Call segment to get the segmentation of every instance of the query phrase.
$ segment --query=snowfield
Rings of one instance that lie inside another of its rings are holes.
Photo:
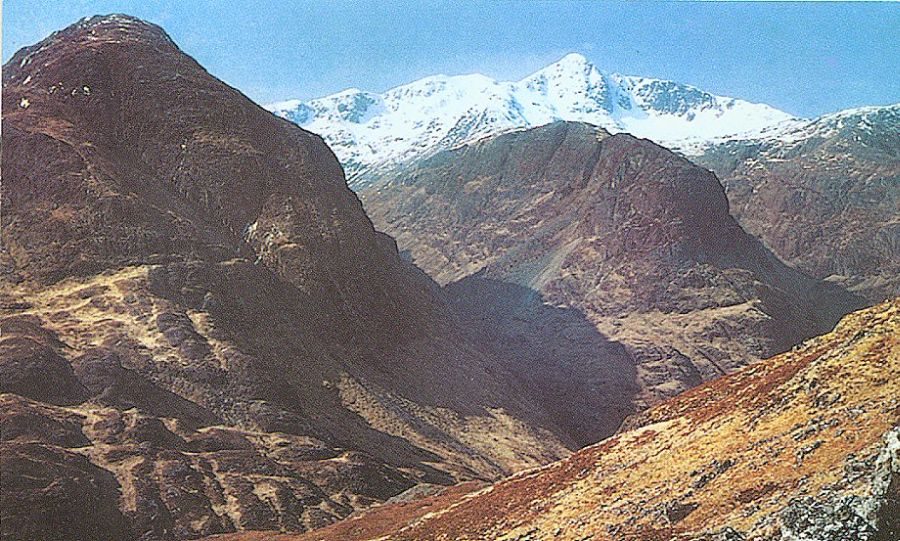
[[[308,101],[290,100],[268,105],[267,109],[323,137],[341,160],[351,185],[364,184],[366,172],[512,129],[537,126],[560,120],[588,122],[614,132],[627,132],[688,154],[698,152],[707,145],[732,138],[749,139],[777,125],[799,126],[800,120],[767,105],[713,95],[688,85],[668,81],[602,72],[581,55],[572,53],[518,82],[499,82],[483,75],[431,76],[378,94],[355,89]]]

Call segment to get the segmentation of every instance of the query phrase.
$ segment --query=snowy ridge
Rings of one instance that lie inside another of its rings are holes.
[[[886,106],[869,106],[850,109],[828,114],[809,120],[796,119],[780,123],[772,126],[748,137],[740,137],[740,139],[760,140],[769,142],[792,143],[813,138],[827,138],[838,134],[841,130],[852,129],[867,132],[884,127],[891,127],[895,129],[900,129],[900,103]]]
[[[366,171],[425,155],[479,138],[513,129],[537,126],[560,120],[588,122],[614,132],[627,132],[687,153],[739,133],[747,135],[760,132],[776,124],[797,121],[792,116],[769,106],[710,94],[691,86],[669,81],[607,73],[600,70],[579,54],[569,54],[559,61],[517,82],[499,82],[483,75],[432,76],[376,94],[355,89],[308,101],[292,100],[267,105],[268,110],[322,136],[341,160],[351,184],[360,184]]]

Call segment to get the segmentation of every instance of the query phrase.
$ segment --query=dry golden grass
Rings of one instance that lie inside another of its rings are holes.
[[[880,451],[884,434],[900,423],[900,379],[895,377],[900,371],[900,299],[846,316],[833,332],[806,342],[789,352],[751,365],[734,374],[713,381],[648,410],[632,423],[638,427],[580,451],[561,462],[521,473],[480,491],[423,500],[416,513],[387,505],[371,512],[373,528],[367,527],[367,515],[354,519],[354,528],[339,525],[294,539],[299,541],[383,539],[400,540],[498,540],[551,539],[571,540],[638,539],[645,540],[685,538],[727,526],[757,535],[772,533],[778,528],[777,513],[794,497],[818,494],[825,487],[863,496],[870,490],[866,479],[845,479],[844,468],[849,456],[868,457]],[[258,539],[238,533],[228,539]]]

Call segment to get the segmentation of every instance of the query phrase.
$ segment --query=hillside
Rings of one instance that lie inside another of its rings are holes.
[[[900,105],[855,109],[828,115],[806,122],[790,122],[752,138],[745,138],[709,146],[692,160],[715,171],[723,181],[735,216],[748,231],[758,236],[781,258],[813,276],[838,282],[876,302],[900,295],[900,211],[900,112]]]
[[[655,406],[632,421],[632,428],[549,466],[522,473],[488,487],[465,486],[415,503],[387,505],[305,536],[270,537],[256,534],[223,537],[222,541],[272,541],[451,540],[541,540],[724,541],[802,539],[825,541],[889,541],[900,535],[900,383],[889,375],[900,372],[900,303],[893,301],[846,316],[833,332],[808,341],[786,353],[754,364]]]
[[[515,352],[510,371],[523,375],[535,396],[547,397],[548,406],[580,442],[589,443],[613,433],[627,413],[739,368],[749,361],[782,352],[803,339],[829,331],[840,316],[862,303],[839,287],[812,279],[783,264],[731,217],[724,189],[712,173],[649,141],[583,124],[563,122],[489,138],[393,169],[360,195],[377,228],[393,235],[415,263],[444,285],[475,329],[487,322],[486,331],[501,348]]]
[[[492,351],[459,322],[443,292],[426,275],[401,259],[391,238],[376,232],[345,180],[340,165],[322,139],[272,115],[206,72],[158,27],[127,16],[114,15],[85,19],[15,54],[3,69],[3,197],[0,302],[2,401],[3,539],[184,539],[247,528],[299,531],[322,525],[421,483],[449,484],[461,479],[493,479],[564,456],[573,442],[550,432],[548,415],[508,381]]]

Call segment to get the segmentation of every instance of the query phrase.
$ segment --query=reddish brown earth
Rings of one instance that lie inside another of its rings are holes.
[[[833,332],[808,341],[786,353],[750,365],[655,406],[632,420],[632,428],[549,466],[522,473],[483,489],[459,488],[418,502],[412,512],[407,505],[384,505],[355,518],[300,536],[279,537],[281,541],[444,540],[545,540],[726,541],[796,539],[832,541],[897,539],[900,527],[900,380],[891,376],[900,372],[900,302],[892,301],[846,316]],[[221,541],[266,539],[259,534],[222,536]]]
[[[2,539],[185,539],[242,529],[299,531],[324,525],[422,483],[450,484],[463,479],[492,479],[565,456],[572,444],[562,432],[554,436],[550,420],[503,371],[492,350],[460,323],[438,285],[400,257],[392,239],[375,231],[322,139],[272,115],[212,76],[179,49],[160,28],[126,16],[85,19],[16,54],[3,69],[3,198],[0,303],[2,402]]]
[[[732,141],[711,147],[693,160],[717,173],[723,180],[735,216],[748,231],[762,239],[778,256],[813,276],[838,282],[876,302],[900,295],[900,137],[900,104],[882,107],[869,107],[820,118],[790,134],[786,139]]]
[[[521,375],[536,396],[543,396],[561,424],[581,443],[596,441],[614,432],[624,415],[751,362],[786,350],[801,340],[829,331],[841,315],[864,303],[838,286],[818,281],[787,266],[733,220],[723,187],[712,173],[651,142],[624,134],[612,135],[588,124],[561,123],[495,136],[398,168],[372,183],[360,196],[376,226],[394,236],[414,262],[444,284],[474,329],[487,322],[485,333],[504,350],[512,351],[510,370]]]

